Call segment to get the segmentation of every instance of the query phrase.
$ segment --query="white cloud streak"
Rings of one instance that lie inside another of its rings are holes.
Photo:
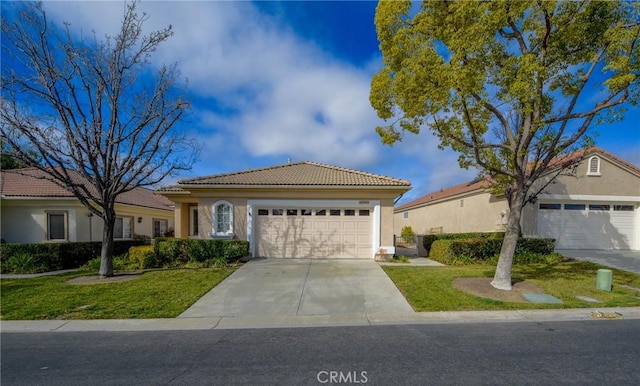
[[[225,164],[219,159],[240,160],[255,157],[281,157],[283,163],[289,157],[298,160],[310,160],[382,173],[411,180],[415,185],[412,195],[421,195],[474,176],[476,172],[460,171],[453,152],[437,150],[437,139],[426,132],[418,136],[409,135],[405,141],[391,148],[382,145],[374,129],[380,122],[369,102],[370,76],[380,67],[379,56],[363,69],[355,67],[331,55],[313,42],[303,39],[276,18],[262,14],[251,2],[142,2],[138,11],[148,13],[147,32],[172,25],[175,35],[160,47],[152,59],[156,63],[177,63],[184,76],[188,78],[195,115],[192,119],[205,146],[201,163],[195,166],[194,173],[202,175],[251,167],[247,162],[231,170],[217,170],[214,165]],[[122,2],[45,2],[46,10],[57,20],[71,22],[73,31],[80,27],[85,35],[94,29],[98,38],[116,33],[124,11]]]

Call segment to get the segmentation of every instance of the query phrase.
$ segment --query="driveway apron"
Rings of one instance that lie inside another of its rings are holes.
[[[186,310],[180,317],[213,317],[279,315],[321,315],[387,313],[413,313],[412,309],[400,292],[376,262],[368,260],[325,260],[303,259],[255,259],[248,262]]]
[[[610,267],[631,272],[640,273],[640,251],[624,250],[557,250],[555,251],[567,257],[573,258],[577,260],[589,261]]]

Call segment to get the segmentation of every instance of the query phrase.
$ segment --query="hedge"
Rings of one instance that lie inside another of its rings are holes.
[[[52,271],[64,269],[77,268],[81,266],[97,256],[101,254],[101,242],[68,242],[66,243],[4,243],[0,244],[0,261],[2,268],[2,273],[5,273],[14,271],[12,263],[19,259],[24,260],[24,257],[29,257],[31,264],[36,267],[35,271]],[[148,244],[148,242],[141,240],[116,240],[114,243],[114,256],[125,254],[133,246]]]
[[[171,265],[176,263],[197,262],[206,262],[207,260],[220,258],[229,261],[234,261],[249,255],[249,241],[230,239],[189,239],[167,238],[159,238],[155,240],[154,247],[155,254],[159,265]]]
[[[481,238],[463,239],[451,238],[449,239],[438,239],[432,242],[429,257],[434,260],[447,264],[454,265],[459,265],[473,263],[479,261],[488,261],[499,255],[502,244],[502,239],[496,238]],[[547,238],[519,238],[516,247],[514,255],[517,261],[519,256],[527,256],[526,261],[530,262],[534,261],[536,256],[541,257],[553,254],[555,247],[555,239]]]
[[[427,252],[428,256],[430,256],[430,250],[433,242],[437,240],[444,240],[467,239],[496,239],[501,241],[503,239],[505,232],[475,232],[473,233],[463,233],[441,234],[431,234],[423,236],[423,246]]]

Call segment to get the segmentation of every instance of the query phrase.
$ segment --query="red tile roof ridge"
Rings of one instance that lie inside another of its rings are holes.
[[[404,186],[411,186],[409,181],[372,173],[337,166],[311,161],[301,161],[297,162],[289,163],[265,167],[253,168],[235,172],[224,173],[199,177],[188,179],[183,179],[178,181],[178,186],[182,185],[199,184],[205,185],[212,182],[201,182],[213,179],[220,179],[227,177],[272,170],[303,165],[307,165],[324,168],[331,170],[339,171],[388,181]],[[161,191],[165,191],[165,187],[158,189]]]
[[[489,179],[480,177],[473,180],[467,181],[460,184],[436,191],[430,193],[420,197],[412,201],[397,207],[394,211],[399,211],[418,206],[446,198],[449,198],[460,194],[472,192],[478,190],[483,190],[487,188],[491,185]]]

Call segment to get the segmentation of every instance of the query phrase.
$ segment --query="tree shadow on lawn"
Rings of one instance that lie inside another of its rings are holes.
[[[625,271],[621,271],[590,262],[576,261],[571,262],[565,262],[543,265],[517,265],[513,267],[513,277],[519,280],[553,280],[557,279],[572,280],[578,280],[591,279],[595,280],[598,269],[606,268],[611,270],[615,273],[615,277],[626,282],[631,282],[640,278],[639,275]]]

